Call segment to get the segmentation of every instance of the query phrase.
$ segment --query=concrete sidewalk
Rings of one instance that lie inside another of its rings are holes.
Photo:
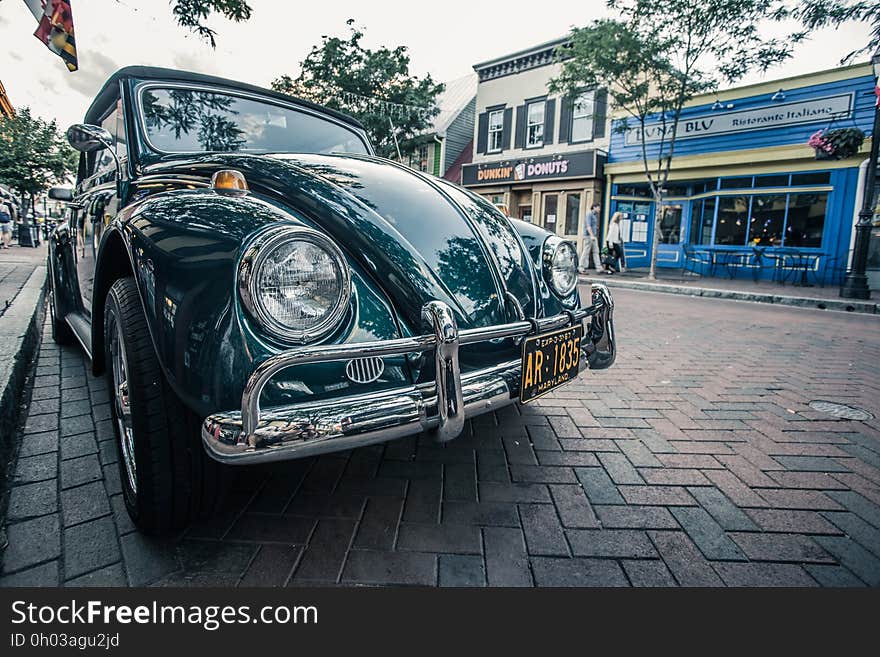
[[[44,303],[47,247],[44,242],[39,248],[21,247],[14,245],[9,249],[0,250],[0,490],[3,490],[6,474],[5,469],[14,448],[14,438],[20,415],[21,395],[36,355],[44,313]],[[5,505],[0,501],[0,516]]]
[[[838,286],[803,286],[778,283],[766,280],[756,282],[750,279],[729,279],[725,277],[702,277],[688,274],[682,277],[680,269],[660,269],[657,273],[657,280],[648,280],[647,269],[632,269],[611,275],[596,274],[592,271],[579,277],[583,283],[600,282],[612,287],[654,292],[735,300],[829,310],[875,314],[880,313],[880,307],[875,299],[864,301],[840,298]]]

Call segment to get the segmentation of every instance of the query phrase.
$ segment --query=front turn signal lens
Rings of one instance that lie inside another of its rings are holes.
[[[220,191],[243,192],[247,192],[249,188],[246,180],[244,176],[240,171],[232,169],[218,170],[212,177],[211,182],[211,188]]]

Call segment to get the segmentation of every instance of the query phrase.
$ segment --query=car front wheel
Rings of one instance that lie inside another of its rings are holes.
[[[121,278],[112,285],[105,302],[104,339],[106,374],[117,441],[119,468],[124,500],[130,517],[140,530],[152,534],[164,534],[182,528],[192,520],[213,510],[219,495],[220,465],[208,457],[201,444],[198,418],[186,408],[167,383],[154,350],[136,286],[132,278]]]

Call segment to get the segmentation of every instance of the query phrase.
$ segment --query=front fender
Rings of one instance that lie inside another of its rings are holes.
[[[576,288],[572,294],[565,298],[561,298],[549,288],[543,274],[543,250],[546,240],[554,235],[541,227],[531,223],[516,219],[510,220],[527,250],[537,273],[539,298],[543,311],[543,316],[549,316],[578,307],[580,302]]]
[[[246,380],[260,362],[293,345],[275,344],[255,327],[240,307],[235,285],[238,263],[251,235],[271,223],[284,222],[296,225],[310,225],[308,221],[254,195],[230,196],[207,190],[181,190],[152,195],[120,211],[111,233],[122,243],[137,284],[153,343],[166,378],[183,402],[203,417],[220,409],[238,406]],[[354,291],[348,316],[327,342],[365,341],[400,337],[400,329],[389,303],[363,273],[352,267]],[[282,377],[265,391],[270,403],[294,402],[303,397],[319,398],[330,390],[350,385],[344,374],[345,363],[329,363],[296,372],[296,379]],[[104,295],[118,273],[114,268],[113,236],[105,235],[98,261],[94,319],[103,311]],[[389,364],[387,377],[410,376],[405,358]],[[95,322],[94,331],[102,331],[103,321]]]

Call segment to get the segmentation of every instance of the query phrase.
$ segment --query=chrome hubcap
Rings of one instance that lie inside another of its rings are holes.
[[[131,424],[131,413],[125,348],[119,323],[117,323],[110,345],[113,373],[115,414],[119,432],[121,451],[129,485],[133,492],[137,494],[137,478],[134,445],[134,436]]]

